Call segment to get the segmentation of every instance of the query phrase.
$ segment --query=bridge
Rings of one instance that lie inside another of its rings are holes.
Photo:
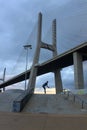
[[[74,64],[73,55],[75,52],[79,53],[82,57],[82,61],[83,61],[87,60],[87,42],[86,42],[82,44],[62,54],[56,56],[56,57],[49,60],[41,64],[36,64],[38,65],[34,66],[38,68],[37,76],[39,76],[43,74],[50,73],[48,72],[53,72],[54,70],[70,66]],[[0,83],[0,88],[1,88],[17,83],[25,80],[25,74],[26,72],[24,72],[8,80],[1,84]],[[27,78],[26,76],[27,80],[29,78],[31,69],[30,69],[28,71],[27,69]]]

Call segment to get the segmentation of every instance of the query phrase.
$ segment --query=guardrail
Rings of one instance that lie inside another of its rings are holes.
[[[75,103],[77,99],[81,104],[81,109],[84,109],[85,107],[86,104],[87,106],[87,101],[83,100],[82,98],[75,94],[70,91],[63,90],[63,93],[67,95],[67,98],[68,100],[71,95],[73,96],[73,102]]]

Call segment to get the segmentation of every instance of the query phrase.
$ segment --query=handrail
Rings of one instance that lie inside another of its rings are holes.
[[[86,104],[87,106],[87,102],[77,95],[76,95],[70,91],[68,91],[66,92],[64,88],[64,94],[67,94],[67,98],[69,98],[70,94],[73,95],[73,100],[75,103],[77,98],[79,102],[80,100],[81,102],[81,108],[84,109],[84,104]]]

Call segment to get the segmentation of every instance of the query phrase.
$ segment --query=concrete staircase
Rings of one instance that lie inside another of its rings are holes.
[[[72,95],[71,97],[70,95],[68,99],[67,96],[68,95],[60,94],[56,94],[58,95],[52,94],[54,95],[50,94],[34,94],[25,106],[23,110],[22,111],[22,112],[35,113],[56,114],[87,114],[87,104],[86,106],[83,110],[81,107],[81,104],[76,101],[75,103],[74,103]],[[0,111],[3,112],[12,112],[12,108],[14,99],[18,97],[19,95],[23,93],[23,91],[20,91],[17,90],[13,91],[9,91],[2,93],[0,93]],[[87,99],[87,95],[84,95],[84,99]]]
[[[81,109],[81,104],[77,103],[74,103],[72,99],[70,98],[71,99],[67,99],[67,95],[62,94],[61,96],[61,94],[53,95],[47,95],[43,94],[45,95],[39,94],[41,95],[35,94],[31,97],[31,99],[26,105],[22,112],[37,113],[47,113],[52,114],[50,113],[59,114],[87,114],[87,109]]]

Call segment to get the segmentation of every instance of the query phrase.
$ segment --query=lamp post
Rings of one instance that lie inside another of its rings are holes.
[[[4,82],[5,80],[6,68],[4,68],[3,78],[0,79],[0,80]],[[5,90],[5,86],[3,89],[3,93]]]
[[[26,50],[26,62],[25,75],[25,91],[27,87],[26,85],[28,84],[26,84],[27,76],[27,72],[28,60],[28,49],[32,49],[32,45],[24,45],[24,49]]]

